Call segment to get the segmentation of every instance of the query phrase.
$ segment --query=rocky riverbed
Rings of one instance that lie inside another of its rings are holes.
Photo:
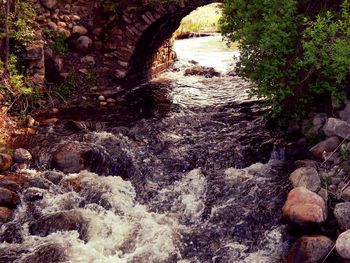
[[[66,110],[55,115],[55,121],[45,121],[43,116],[37,116],[42,124],[37,135],[32,138],[29,149],[33,157],[22,150],[22,157],[15,160],[17,164],[1,178],[1,196],[12,197],[1,201],[3,221],[0,231],[0,262],[280,262],[284,261],[293,238],[286,230],[281,211],[289,186],[288,180],[290,165],[282,160],[284,156],[283,141],[278,133],[266,128],[266,121],[259,101],[249,96],[247,89],[251,84],[235,76],[212,77],[191,75],[184,78],[184,71],[187,65],[151,83],[133,90],[121,98],[113,97],[119,106],[112,114],[109,110],[96,114],[89,114],[87,110],[80,109],[81,114],[68,115]]]

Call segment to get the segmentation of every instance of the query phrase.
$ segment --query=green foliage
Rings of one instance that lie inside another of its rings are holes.
[[[74,70],[71,70],[68,75],[68,76],[65,81],[61,84],[56,86],[54,90],[55,94],[59,97],[64,100],[68,98],[72,93],[74,90],[76,86],[77,81],[76,79],[76,75]]]
[[[66,54],[68,52],[68,48],[67,37],[63,32],[59,32],[47,29],[43,29],[45,30],[43,31],[45,35],[53,40],[53,43],[50,45],[53,50],[58,54],[62,56]]]
[[[241,53],[237,67],[237,71],[240,75],[253,81],[256,85],[252,92],[257,95],[266,99],[272,107],[274,117],[282,113],[289,117],[302,115],[322,95],[332,95],[340,100],[344,98],[344,83],[349,74],[350,62],[350,41],[349,37],[350,25],[350,6],[348,0],[344,0],[341,9],[334,4],[334,9],[329,7],[325,11],[321,8],[308,13],[302,10],[301,6],[310,4],[312,0],[287,0],[283,1],[275,0],[225,0],[224,5],[223,17],[220,22],[222,31],[230,41],[238,41]]]
[[[175,34],[176,35],[183,33],[202,32],[217,32],[218,28],[219,20],[221,16],[221,10],[218,4],[212,4],[199,8],[183,19],[181,23],[180,27]]]

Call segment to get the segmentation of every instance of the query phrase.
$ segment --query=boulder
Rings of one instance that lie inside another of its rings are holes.
[[[345,110],[340,111],[339,114],[340,119],[347,122],[350,122],[350,104],[347,104],[344,109]]]
[[[311,160],[298,160],[294,162],[294,168],[297,169],[303,167],[311,167],[317,169],[318,167],[318,162]]]
[[[65,173],[77,173],[83,170],[88,168],[88,155],[90,148],[84,144],[72,143],[67,143],[58,148],[53,154],[51,161],[51,167]]]
[[[79,238],[84,239],[86,235],[88,225],[86,221],[83,217],[81,213],[77,211],[72,210],[70,211],[58,212],[43,216],[33,222],[29,224],[29,234],[44,237],[56,232],[61,231],[78,231],[79,235]]]
[[[2,153],[0,153],[0,172],[3,172],[9,169],[13,164],[13,159],[10,155]]]
[[[312,167],[302,167],[297,169],[291,174],[289,178],[292,183],[294,187],[304,187],[310,190],[311,191],[315,192],[319,190],[321,186],[321,182],[320,178],[316,169]]]
[[[304,187],[297,187],[290,192],[286,202],[282,209],[283,215],[286,218],[292,223],[296,225],[304,227],[312,224],[317,224],[325,222],[327,218],[327,208],[324,199],[315,193],[309,190]]]
[[[344,232],[340,235],[339,236],[336,242],[336,250],[340,256],[344,259],[350,260],[350,230],[346,230],[348,231]]]
[[[209,67],[199,66],[195,66],[190,68],[189,68],[185,70],[185,76],[191,76],[193,75],[204,76],[208,78],[215,77],[219,77],[221,74],[214,69],[215,68]]]
[[[339,146],[340,142],[339,138],[335,136],[332,137],[327,139],[326,140],[319,143],[311,148],[310,151],[315,158],[322,159],[323,157],[323,153],[326,152],[332,152]]]
[[[89,37],[85,36],[81,36],[77,39],[76,44],[76,48],[78,52],[83,53],[88,53],[92,46],[92,41]]]
[[[343,190],[341,194],[341,198],[346,201],[350,201],[350,186],[348,187],[347,187]]]
[[[26,47],[26,50],[24,54],[23,53],[23,58],[27,60],[41,60],[43,57],[44,53],[43,49],[43,45],[41,44],[36,44],[38,45],[34,45]]]
[[[323,113],[320,113],[316,114],[313,118],[312,122],[314,126],[323,126],[325,123],[327,119],[327,114]]]
[[[15,208],[20,202],[20,200],[17,194],[14,192],[5,188],[1,187],[0,188],[0,206],[4,206],[10,208]]]
[[[75,34],[80,36],[85,35],[88,31],[85,27],[77,25],[75,26],[74,26],[72,30],[72,34]]]
[[[47,9],[49,10],[53,10],[56,6],[58,2],[57,0],[40,0],[41,4]]]
[[[95,65],[95,61],[94,57],[90,56],[86,56],[81,59],[81,63],[83,63],[87,65]]]
[[[348,138],[350,135],[350,124],[346,122],[339,119],[333,118],[329,118],[323,128],[324,133],[329,137],[333,136],[337,136],[343,138]]]
[[[13,210],[9,209],[8,207],[4,207],[0,206],[0,225],[9,221],[11,218],[13,214]]]
[[[334,246],[334,242],[326,236],[322,236],[306,236],[302,237],[294,243],[289,253],[288,258],[288,263],[318,263],[323,261]]]
[[[15,163],[23,163],[30,162],[32,160],[32,156],[30,152],[28,150],[21,148],[19,148],[15,150],[13,154],[13,159]]]
[[[350,202],[346,202],[342,203],[338,203],[335,207],[334,211],[334,215],[336,219],[340,229],[343,231],[350,229]]]

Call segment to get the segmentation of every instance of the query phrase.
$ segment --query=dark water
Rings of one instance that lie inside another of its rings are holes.
[[[72,114],[78,122],[66,122],[70,115],[65,113],[56,125],[44,127],[33,141],[31,150],[35,153],[36,161],[34,169],[22,171],[32,182],[21,196],[22,201],[13,221],[0,227],[0,262],[87,262],[96,263],[137,262],[141,263],[158,262],[198,263],[213,262],[283,262],[290,240],[281,221],[280,211],[285,199],[287,172],[283,157],[274,150],[274,146],[280,135],[265,128],[264,110],[259,107],[260,102],[248,95],[247,90],[251,84],[237,77],[226,76],[210,78],[193,76],[184,78],[183,71],[190,64],[181,60],[176,67],[180,70],[167,72],[162,77],[118,100],[121,106],[114,112],[107,111],[100,114],[80,114]],[[76,173],[64,174],[60,172],[52,173],[52,153],[68,143],[78,145],[93,152],[90,169]],[[29,198],[34,195],[41,198]]]

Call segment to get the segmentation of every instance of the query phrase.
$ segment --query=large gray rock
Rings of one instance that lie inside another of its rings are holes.
[[[320,178],[316,169],[312,167],[302,167],[297,169],[291,174],[289,178],[292,183],[294,187],[304,187],[311,191],[315,192],[319,190],[321,187],[321,182]]]
[[[336,249],[339,255],[344,259],[350,260],[350,230],[346,230],[348,231],[342,233],[338,238],[336,242]]]
[[[57,0],[40,0],[41,4],[47,9],[51,10],[55,8],[58,2]]]
[[[92,46],[92,40],[87,36],[81,36],[77,39],[76,43],[76,47],[78,52],[83,53],[88,53]]]
[[[350,122],[350,104],[347,104],[345,108],[343,109],[345,110],[340,111],[339,114],[341,120],[348,122]]]
[[[333,118],[329,118],[326,122],[325,127],[324,125],[323,130],[328,137],[335,136],[337,136],[343,138],[349,138],[350,136],[350,124],[346,122],[339,119]]]
[[[310,152],[317,158],[322,159],[323,157],[323,153],[326,152],[332,152],[339,146],[340,142],[339,138],[335,136],[332,137],[327,139],[326,140],[319,143],[310,149]]]
[[[332,249],[335,243],[329,238],[325,236],[305,236],[302,237],[294,243],[289,253],[288,258],[288,263],[315,263],[322,262],[323,258],[324,260],[328,254]]]
[[[327,218],[327,208],[324,199],[315,193],[309,190],[304,187],[299,187],[292,190],[289,194],[286,202],[282,209],[283,215],[286,218],[293,224],[304,227],[313,224],[319,224],[325,222]]]
[[[334,215],[337,220],[339,227],[342,231],[346,231],[346,230],[350,229],[350,202],[346,202],[342,203],[338,203],[335,207],[334,211]]]

